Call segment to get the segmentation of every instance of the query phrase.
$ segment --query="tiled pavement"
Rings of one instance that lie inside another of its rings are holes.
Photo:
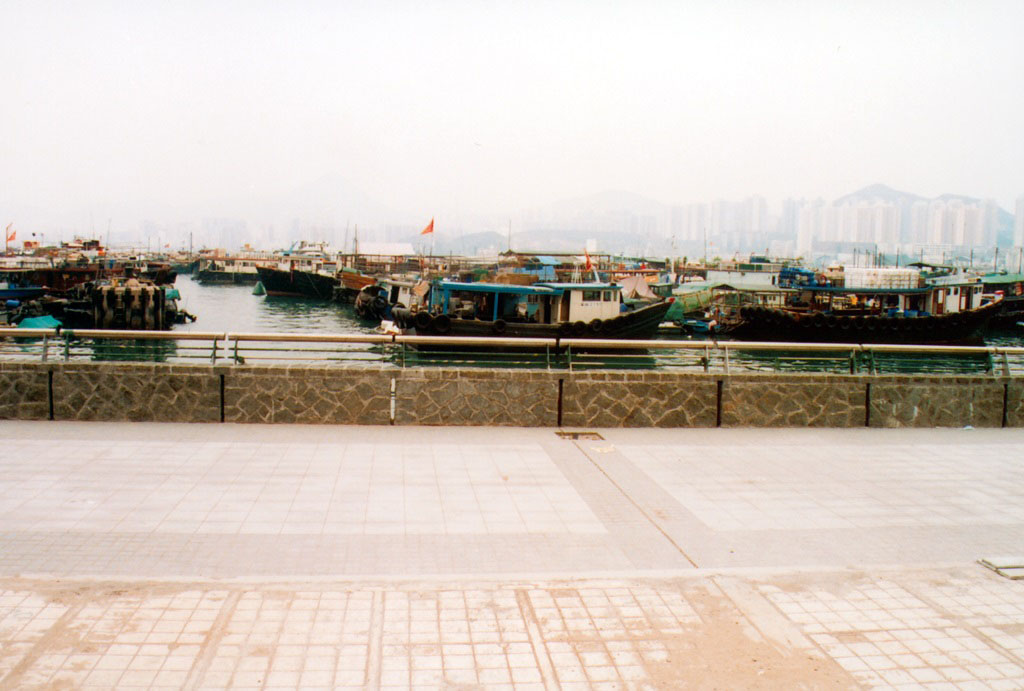
[[[562,441],[550,430],[33,423],[4,422],[0,461],[0,688],[680,688],[801,687],[1024,688],[1024,582],[1009,581],[973,563],[977,558],[1024,553],[1024,433],[1014,430],[600,430],[605,440]]]

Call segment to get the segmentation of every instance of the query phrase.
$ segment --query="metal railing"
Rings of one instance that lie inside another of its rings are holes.
[[[1024,375],[1024,346],[929,346],[885,344],[662,340],[480,338],[367,334],[185,332],[0,328],[0,361],[130,361],[184,363],[196,361],[235,366],[269,363],[298,363],[352,366],[383,365],[401,368],[418,366],[535,368],[557,370],[634,369],[728,373],[768,371],[875,374],[937,372],[997,376]]]

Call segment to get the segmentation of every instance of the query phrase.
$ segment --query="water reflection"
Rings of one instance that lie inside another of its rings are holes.
[[[188,275],[178,277],[176,285],[182,296],[180,306],[198,317],[194,323],[174,326],[175,331],[200,331],[282,333],[289,332],[373,333],[376,324],[365,322],[359,319],[351,306],[331,302],[297,298],[262,296],[253,295],[253,287],[240,285],[201,285]]]
[[[84,341],[73,341],[71,347],[72,355],[88,355],[89,359],[95,361],[138,361],[163,363],[179,356],[179,347],[176,341],[170,340],[160,340],[116,339],[106,340],[95,339]]]

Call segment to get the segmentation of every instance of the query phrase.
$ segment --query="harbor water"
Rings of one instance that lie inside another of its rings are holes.
[[[175,331],[209,331],[275,333],[305,333],[314,332],[356,334],[373,332],[376,325],[358,318],[352,306],[323,301],[283,297],[258,296],[253,294],[253,285],[203,285],[189,275],[178,275],[175,285],[181,294],[179,307],[198,317],[197,321],[173,327]]]
[[[180,306],[199,318],[195,322],[174,327],[174,331],[204,331],[282,333],[337,333],[348,334],[373,333],[376,324],[360,319],[351,306],[324,301],[254,295],[252,285],[202,285],[188,275],[178,276],[176,284],[182,296]],[[858,371],[869,370],[890,373],[924,372],[941,373],[984,373],[993,366],[987,356],[939,355],[879,355],[871,362],[857,362]],[[747,371],[819,371],[840,372],[849,370],[849,361],[841,354],[817,358],[774,352],[735,353],[732,366]],[[637,367],[701,367],[698,356],[688,364],[667,356],[622,359],[618,365]],[[986,339],[987,345],[1024,346],[1022,332],[991,333]],[[677,333],[663,336],[672,339],[687,339],[685,335]]]

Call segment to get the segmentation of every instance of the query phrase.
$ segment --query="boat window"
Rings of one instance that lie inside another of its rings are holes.
[[[582,301],[601,301],[601,291],[591,290],[582,291]]]
[[[615,295],[614,291],[602,291],[603,301],[613,301]]]

